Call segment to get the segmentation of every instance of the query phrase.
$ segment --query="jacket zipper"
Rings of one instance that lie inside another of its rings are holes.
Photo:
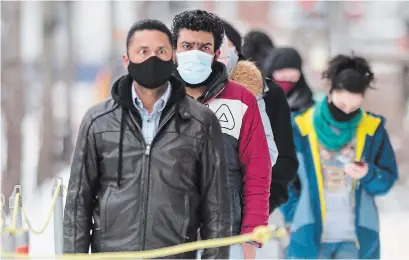
[[[202,105],[203,104],[207,104],[211,102],[211,101],[215,99],[224,91],[225,87],[224,87],[210,99],[205,101],[203,101]],[[206,93],[204,97],[204,100],[205,100],[205,99],[209,93]]]
[[[147,169],[148,175],[147,173],[148,179],[147,191],[149,188],[149,162],[150,148],[150,144],[147,144],[144,138],[143,137],[139,139],[143,140],[142,141],[144,146],[144,155],[149,156],[147,157],[148,165],[147,163],[148,171]],[[134,123],[140,134],[142,134],[142,130],[141,128],[136,121],[132,113],[130,113],[131,121]],[[143,245],[142,250],[144,250],[145,246],[145,238],[146,228],[146,224],[145,224],[143,228],[144,230],[142,243]],[[145,221],[141,223],[146,223],[147,213],[145,211],[144,213],[145,217]],[[147,201],[145,206],[144,204],[143,210],[146,211],[147,209]],[[144,192],[144,194],[148,194],[148,192]],[[145,198],[145,202],[147,199],[147,195]]]
[[[157,132],[153,138],[150,144],[147,144],[144,139],[145,138],[142,138],[145,146],[145,150],[144,155],[148,157],[146,162],[147,166],[147,186],[145,194],[145,204],[143,208],[144,210],[144,222],[146,223],[149,197],[150,169],[150,160],[151,148],[157,136],[160,131],[168,122],[173,116],[175,114],[175,110],[174,109],[170,111],[169,111],[165,118],[162,121],[158,128]],[[143,245],[142,250],[145,250],[146,232],[146,224],[143,226]],[[136,121],[131,112],[131,117],[133,122],[137,127],[140,132],[142,132]]]
[[[129,112],[131,120],[134,124],[136,128],[139,132],[140,133],[142,133],[142,129],[141,128],[136,121],[132,113],[133,112]],[[141,140],[143,142],[144,146],[145,147],[146,147],[146,143],[143,137],[141,138],[137,137],[137,139]]]

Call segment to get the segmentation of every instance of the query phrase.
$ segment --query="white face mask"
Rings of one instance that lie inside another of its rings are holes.
[[[235,52],[235,47],[229,47],[228,44],[228,39],[226,35],[225,34],[223,41],[223,42],[220,48],[220,55],[218,59],[218,61],[224,64],[225,64],[227,71],[228,75],[229,73],[229,76],[236,66],[239,58],[237,54]]]
[[[232,71],[233,71],[236,66],[238,62],[239,57],[236,53],[235,51],[236,51],[235,47],[231,47],[230,49],[229,47],[229,53],[226,65],[227,71],[228,74],[230,75]]]
[[[199,84],[205,81],[210,75],[212,71],[212,64],[213,56],[204,52],[197,50],[192,50],[190,51],[176,53],[177,57],[177,62],[178,66],[177,69],[180,75],[184,81],[190,84]]]

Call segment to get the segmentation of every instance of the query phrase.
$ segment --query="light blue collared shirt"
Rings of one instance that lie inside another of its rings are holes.
[[[168,83],[168,87],[161,97],[156,101],[153,107],[153,110],[151,114],[149,114],[148,110],[143,107],[143,104],[140,99],[133,85],[131,86],[132,90],[132,98],[134,105],[140,113],[142,121],[142,134],[144,138],[147,145],[151,144],[152,141],[158,130],[160,120],[162,112],[166,105],[170,97],[171,93],[171,85],[172,84]]]

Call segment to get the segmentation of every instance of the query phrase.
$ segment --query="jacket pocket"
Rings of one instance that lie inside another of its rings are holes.
[[[242,215],[242,194],[236,188],[232,188],[230,196],[231,196],[231,202],[232,222],[232,226],[233,235],[237,235],[239,234],[241,229]]]
[[[101,230],[98,228],[94,228],[92,232],[92,239],[91,252],[93,253],[97,253],[102,251],[101,248]]]
[[[100,203],[101,215],[101,230],[102,234],[106,232],[109,228],[111,226],[110,215],[113,214],[111,210],[109,210],[108,203],[110,198],[113,191],[112,183],[111,185],[110,183],[102,198],[101,199]]]
[[[189,197],[187,192],[177,192],[169,195],[169,201],[161,205],[155,206],[151,213],[153,217],[152,227],[147,229],[152,229],[153,240],[157,247],[162,247],[172,245],[180,244],[185,242],[188,232],[190,220],[190,210],[189,208],[190,204]]]

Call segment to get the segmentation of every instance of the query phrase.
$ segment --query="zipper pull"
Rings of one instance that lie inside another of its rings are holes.
[[[145,151],[145,155],[150,155],[151,147],[150,145],[147,145]]]

